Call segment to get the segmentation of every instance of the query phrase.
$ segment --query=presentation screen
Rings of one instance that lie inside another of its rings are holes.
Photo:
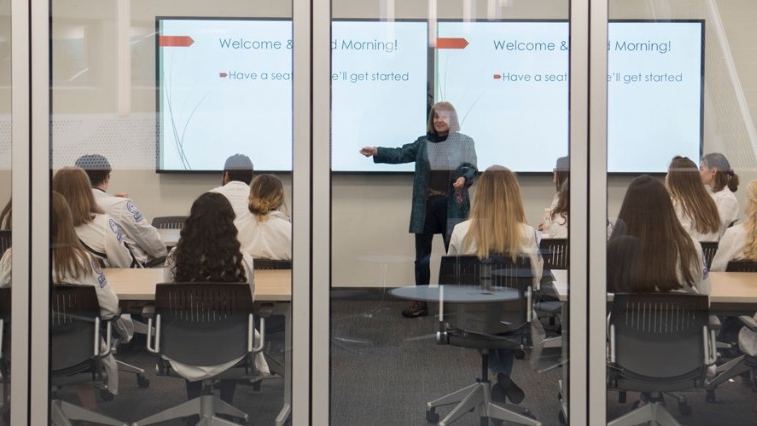
[[[237,153],[249,155],[256,170],[277,171],[292,171],[292,20],[208,19],[157,18],[158,142],[158,171],[222,171],[226,158]]]
[[[401,146],[426,133],[427,112],[432,101],[450,101],[458,111],[462,132],[474,138],[480,171],[493,164],[502,164],[518,172],[551,172],[557,158],[568,154],[569,92],[568,22],[562,21],[438,21],[435,39],[430,41],[427,21],[336,20],[332,22],[331,63],[331,167],[334,172],[412,172],[414,164],[391,165],[377,164],[357,152],[364,146]],[[220,171],[227,157],[240,152],[252,158],[256,171],[291,172],[292,163],[292,21],[285,19],[158,18],[157,33],[158,171]],[[681,154],[697,160],[702,147],[703,21],[614,21],[609,23],[608,64],[608,172],[665,172],[672,157]]]
[[[547,172],[553,169],[557,157],[568,155],[569,119],[569,23],[561,21],[451,22],[438,22],[434,76],[435,100],[449,100],[457,109],[463,132],[475,140],[480,170],[499,163],[519,172]],[[608,23],[608,172],[665,172],[673,156],[684,155],[697,161],[701,153],[702,135],[703,21],[653,22],[626,21]]]

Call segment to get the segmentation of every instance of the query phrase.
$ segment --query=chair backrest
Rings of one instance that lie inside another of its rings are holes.
[[[682,383],[703,379],[707,369],[708,359],[715,354],[708,352],[709,338],[708,326],[709,318],[709,304],[707,295],[675,293],[622,294],[616,293],[613,300],[610,319],[612,350],[615,358],[614,365],[622,378],[644,382],[657,382]]]
[[[569,248],[567,239],[558,239],[545,238],[541,239],[539,248],[544,261],[544,270],[559,269],[568,269],[569,261]]]
[[[159,322],[160,342],[159,352],[166,357],[184,364],[199,366],[209,366],[222,364],[238,358],[248,353],[248,333],[251,332],[249,318],[254,306],[249,284],[245,283],[205,283],[161,283],[156,285],[155,311]]]
[[[726,269],[727,272],[757,272],[757,262],[748,260],[733,260],[728,262]]]
[[[10,230],[0,230],[0,256],[5,253],[6,250],[11,247],[12,241],[12,235]]]
[[[161,216],[157,217],[154,217],[152,221],[152,226],[159,229],[179,229],[183,228],[184,223],[187,217],[188,216]]]
[[[708,269],[711,267],[711,264],[717,250],[719,242],[715,241],[706,241],[704,242],[700,242],[703,252],[705,263]]]
[[[494,289],[503,288],[518,290],[518,298],[510,301],[486,303],[450,304],[450,309],[456,311],[455,315],[448,318],[450,324],[454,327],[477,333],[490,334],[510,333],[523,330],[528,324],[529,298],[533,277],[529,258],[525,256],[517,256],[514,262],[509,255],[494,255],[482,261],[475,256],[443,256],[441,260],[439,279],[439,284],[466,285],[477,286]]]
[[[292,264],[291,260],[284,260],[261,258],[255,258],[253,261],[253,268],[256,270],[277,270],[290,269],[292,268]]]
[[[92,369],[96,357],[95,350],[100,344],[100,339],[96,332],[100,311],[94,286],[64,284],[52,286],[50,329],[50,361],[52,374],[68,374]]]
[[[11,338],[10,330],[11,331],[10,323],[11,319],[11,308],[12,304],[11,299],[11,290],[10,286],[5,288],[0,288],[0,319],[3,325],[1,330],[2,334],[2,338],[0,342],[2,346],[0,353],[0,359],[2,359],[2,363],[6,363],[10,360],[11,346],[10,348]]]

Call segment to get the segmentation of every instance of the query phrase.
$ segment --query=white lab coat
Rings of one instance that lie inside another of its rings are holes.
[[[694,228],[694,224],[691,218],[684,213],[683,206],[675,199],[671,199],[677,217],[680,223],[687,233],[696,241],[718,241],[721,236],[722,223],[717,231],[708,233],[701,233]]]
[[[231,181],[226,184],[215,188],[209,191],[222,194],[229,200],[236,215],[235,223],[250,214],[249,209],[249,201],[250,186],[240,181]]]
[[[738,220],[740,212],[738,200],[735,195],[728,187],[725,187],[717,192],[711,192],[710,194],[713,198],[718,208],[721,222],[721,237],[724,233],[726,228],[734,221]]]
[[[746,244],[747,234],[746,226],[742,223],[726,229],[725,233],[718,244],[718,248],[712,262],[710,270],[712,271],[721,272],[726,270],[729,261],[745,258],[743,252]]]
[[[557,214],[549,220],[549,225],[546,230],[546,238],[556,238],[563,239],[568,238],[569,233],[568,228],[568,218],[561,214]]]
[[[254,258],[262,258],[284,260],[291,260],[292,254],[292,225],[287,216],[279,211],[273,211],[269,213],[267,220],[258,222],[257,216],[251,213],[240,220],[236,224],[238,231],[238,238],[240,242],[242,252],[250,255]]]
[[[528,256],[531,262],[531,268],[534,276],[533,283],[533,288],[538,290],[543,270],[543,260],[539,251],[535,230],[530,226],[526,224],[520,224],[521,238],[521,244],[520,253]],[[463,240],[469,230],[471,221],[467,220],[456,225],[453,230],[450,240],[448,255],[458,255],[475,254],[476,248],[476,242],[474,241],[464,251],[463,246]]]
[[[93,194],[97,203],[107,214],[113,218],[125,234],[125,240],[137,260],[143,264],[150,260],[166,256],[167,250],[157,230],[146,220],[131,198],[117,197],[97,188],[93,188]]]
[[[213,377],[237,364],[244,357],[240,357],[226,363],[212,366],[197,366],[184,364],[165,357],[169,362],[174,370],[181,376],[190,381],[198,381]],[[250,288],[254,301],[254,282],[253,261],[252,257],[243,252],[243,264]],[[174,282],[174,277],[173,269],[174,267],[174,257],[176,249],[175,246],[168,254],[164,267],[164,282]],[[262,352],[255,355],[255,364],[261,375],[270,375],[270,370]],[[255,334],[256,338],[260,338],[256,329]]]
[[[123,232],[117,224],[115,220],[106,214],[95,214],[94,220],[75,228],[78,237],[88,251],[96,257],[102,259],[107,267],[126,268],[130,268],[135,259],[133,258],[132,254],[125,244]]]

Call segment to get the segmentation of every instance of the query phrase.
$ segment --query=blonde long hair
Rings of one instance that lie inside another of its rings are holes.
[[[72,216],[67,201],[60,193],[52,192],[51,201],[51,219],[50,236],[52,248],[53,278],[53,283],[62,283],[66,276],[75,277],[80,277],[86,274],[88,270],[87,265],[92,259],[80,242],[74,228]]]
[[[747,192],[746,197],[747,201],[746,212],[747,217],[744,222],[745,229],[747,230],[747,234],[746,243],[744,249],[744,257],[747,259],[757,261],[757,179],[751,181],[747,186]]]
[[[64,196],[69,206],[75,227],[94,221],[94,213],[104,213],[95,201],[90,182],[88,177],[85,171],[78,167],[64,167],[56,172],[53,178],[52,185],[52,189]]]
[[[509,254],[514,261],[521,248],[522,240],[520,225],[526,223],[525,215],[520,188],[515,174],[504,166],[495,165],[486,169],[478,182],[470,214],[470,227],[462,243],[463,250],[468,249],[472,244],[476,244],[475,254],[482,260],[492,254]]]
[[[275,176],[268,174],[260,174],[255,177],[250,184],[249,203],[249,211],[254,214],[258,222],[266,221],[270,212],[281,208],[284,204],[284,192],[283,185],[280,179]]]

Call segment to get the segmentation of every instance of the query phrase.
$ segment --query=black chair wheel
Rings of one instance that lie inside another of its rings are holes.
[[[707,390],[705,399],[707,403],[714,403],[716,402],[716,398],[715,391],[713,390]]]
[[[521,350],[516,350],[514,355],[516,359],[517,359],[521,360],[525,358],[525,352]]]
[[[137,376],[137,383],[140,388],[145,388],[149,387],[150,383],[150,380],[143,375],[139,374]]]
[[[426,411],[426,420],[430,423],[431,423],[435,424],[439,422],[440,418],[439,414],[434,411],[436,410],[432,409]]]
[[[685,416],[689,416],[692,414],[692,410],[691,406],[684,402],[679,402],[678,408],[681,415]]]
[[[113,400],[114,396],[109,390],[105,389],[99,389],[99,396],[102,401],[108,402]]]

